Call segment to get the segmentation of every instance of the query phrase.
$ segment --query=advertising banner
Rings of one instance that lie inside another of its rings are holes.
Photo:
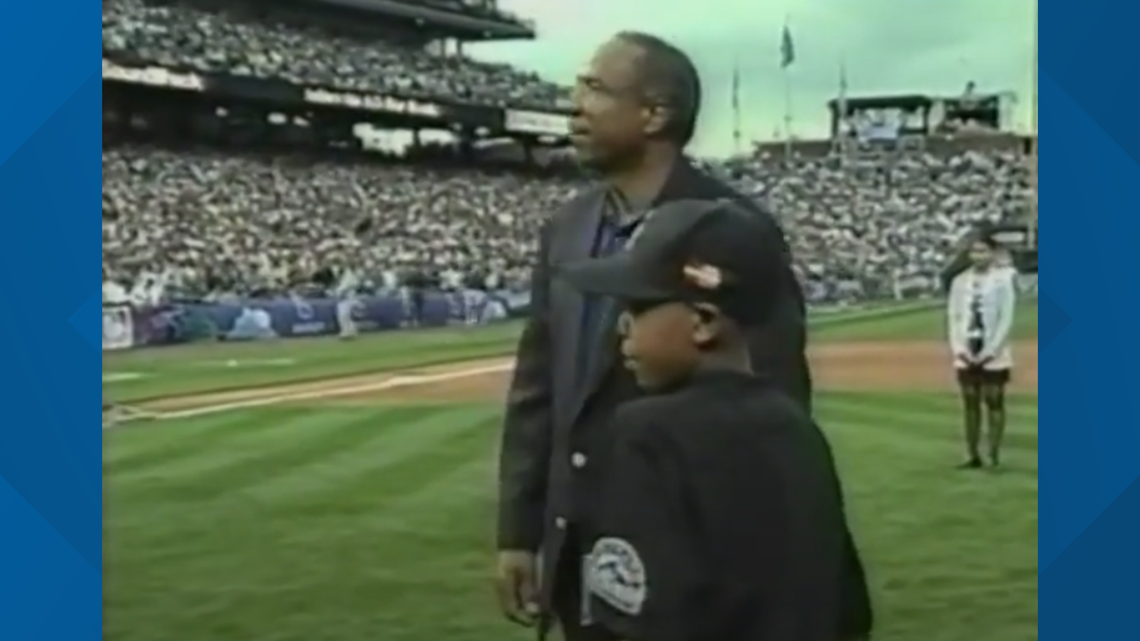
[[[189,342],[195,340],[222,340],[241,341],[312,336],[326,336],[340,333],[342,316],[338,315],[341,300],[333,298],[279,298],[250,300],[230,304],[188,303],[135,309],[128,313],[130,342],[134,345],[158,345]],[[473,292],[440,293],[436,291],[417,298],[407,293],[359,298],[351,308],[351,317],[357,332],[375,332],[411,327],[440,327],[452,324],[484,324],[505,318],[507,311],[499,299]]]
[[[543,136],[562,137],[569,135],[569,117],[563,114],[545,113],[527,111],[507,110],[504,115],[504,126],[507,131],[513,133]]]
[[[417,116],[434,119],[441,119],[444,115],[443,107],[434,103],[375,94],[369,94],[318,88],[306,88],[303,92],[303,101],[313,104],[340,107],[386,114]]]
[[[104,58],[102,62],[102,80],[107,81],[120,82],[187,91],[202,92],[206,91],[206,83],[199,74],[176,71],[153,65],[135,66],[122,65]]]

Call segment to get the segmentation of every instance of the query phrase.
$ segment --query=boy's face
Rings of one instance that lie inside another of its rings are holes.
[[[704,330],[698,312],[684,303],[671,302],[659,304],[630,304],[621,316],[619,327],[622,338],[621,347],[626,366],[634,375],[639,385],[650,390],[665,388],[689,376],[699,363],[701,355],[699,347]]]

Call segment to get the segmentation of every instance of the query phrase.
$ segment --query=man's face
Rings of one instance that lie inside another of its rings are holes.
[[[621,350],[625,365],[633,374],[640,386],[651,391],[666,388],[684,379],[698,366],[700,355],[693,334],[699,329],[699,318],[692,308],[682,303],[651,304],[629,305],[619,320],[619,328],[622,339]]]
[[[588,66],[579,76],[574,91],[575,114],[571,124],[571,141],[582,164],[595,169],[605,169],[639,154],[644,143],[650,111],[644,101],[639,75],[639,63],[642,53],[637,47],[616,39],[608,42],[595,53]]]

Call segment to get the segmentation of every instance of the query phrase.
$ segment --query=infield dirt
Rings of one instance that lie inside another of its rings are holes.
[[[273,404],[294,402],[313,403],[357,404],[377,401],[392,402],[463,402],[498,401],[504,398],[510,376],[511,360],[501,358],[393,372],[364,375],[309,382],[170,398],[144,403],[142,408],[157,413],[206,408],[271,399]],[[946,347],[942,342],[875,342],[819,345],[809,350],[816,390],[939,392],[953,390],[954,380]],[[1016,344],[1014,348],[1015,368],[1011,391],[1036,393],[1038,386],[1038,353],[1036,341]]]

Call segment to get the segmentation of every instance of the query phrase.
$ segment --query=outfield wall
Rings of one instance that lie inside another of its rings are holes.
[[[111,351],[203,341],[244,341],[338,335],[350,324],[358,332],[366,333],[418,328],[486,325],[524,316],[528,305],[524,297],[468,291],[445,294],[431,294],[417,300],[395,295],[343,300],[328,298],[289,298],[241,301],[218,304],[192,303],[155,306],[104,306],[103,311],[103,351]],[[812,307],[811,312],[822,316],[869,313],[879,310],[912,309],[913,304],[868,304]]]
[[[347,299],[291,297],[287,298],[243,300],[223,303],[184,303],[155,306],[104,306],[103,311],[103,350],[115,350],[207,340],[242,341],[336,335],[350,325],[358,332],[390,331],[410,327],[443,327],[453,324],[477,325],[505,320],[511,316],[508,298],[471,291],[451,294],[435,293],[418,297],[391,295]]]
[[[104,306],[102,310],[103,322],[103,351],[112,351],[202,341],[224,341],[241,342],[286,338],[305,338],[336,335],[343,330],[345,301],[330,299],[289,299],[213,305],[200,304],[145,307],[123,306]],[[519,309],[510,309],[489,299],[481,301],[472,296],[459,295],[453,298],[441,297],[428,300],[419,316],[403,301],[393,298],[362,299],[354,303],[349,318],[357,331],[363,333],[383,332],[414,328],[475,327],[510,321],[518,317]],[[918,301],[907,303],[896,302],[811,306],[808,314],[817,321],[826,322],[905,314],[940,306],[937,301]]]

